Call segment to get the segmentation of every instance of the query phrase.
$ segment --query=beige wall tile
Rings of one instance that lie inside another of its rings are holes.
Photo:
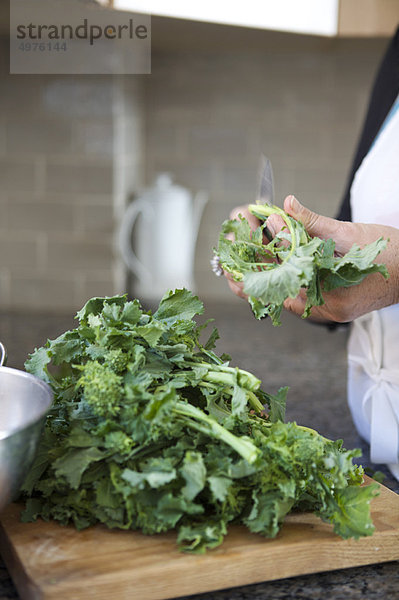
[[[4,192],[0,192],[0,230],[1,232],[9,230],[8,229],[8,196]]]
[[[38,308],[78,308],[89,293],[113,293],[117,282],[116,272],[123,273],[114,248],[115,208],[124,205],[130,191],[139,185],[142,171],[143,131],[143,79],[130,77],[9,76],[8,67],[1,69],[0,126],[0,306],[34,306]],[[0,40],[1,56],[7,56],[6,38]]]
[[[65,237],[60,235],[56,237],[50,237],[48,241],[48,251],[47,264],[50,269],[68,269],[71,271],[83,272],[108,269],[112,268],[113,252],[112,240],[103,235],[101,241],[95,236],[91,239],[86,234],[76,235]]]
[[[74,227],[74,207],[70,204],[63,204],[55,202],[20,201],[12,197],[9,200],[7,208],[8,214],[8,226],[11,231],[31,231],[72,232]]]
[[[26,157],[28,158],[10,157],[8,156],[0,158],[0,189],[2,192],[7,191],[14,191],[18,190],[23,192],[28,191],[32,192],[35,188],[35,177],[36,171],[35,160],[32,158]]]
[[[162,160],[166,156],[173,156],[177,157],[181,156],[182,146],[186,151],[186,146],[185,139],[182,139],[181,132],[182,130],[184,138],[186,137],[186,127],[181,128],[175,123],[170,124],[161,120],[156,127],[151,127],[148,132],[148,144],[150,145],[152,157],[158,157]]]
[[[0,95],[0,106],[2,113],[8,116],[19,116],[23,117],[28,112],[32,115],[39,115],[41,104],[41,100],[40,96],[43,84],[45,78],[39,75],[35,75],[28,80],[26,76],[20,75],[9,75],[9,63],[6,70],[2,75],[2,91]],[[4,51],[8,41],[4,38],[0,40],[1,48],[1,55],[5,56],[9,53]]]
[[[188,141],[187,143],[189,155],[195,157],[201,155],[208,156],[211,154],[219,154],[224,157],[235,156],[242,156],[246,154],[248,147],[248,130],[230,122],[230,124],[222,126],[214,124],[188,127]]]
[[[1,306],[10,306],[11,297],[10,290],[10,273],[9,269],[5,268],[0,268],[0,300]]]
[[[85,163],[82,161],[75,163],[58,162],[52,159],[48,159],[46,167],[46,190],[48,193],[53,192],[70,192],[75,194],[108,193],[112,193],[113,183],[113,174],[112,165],[105,163],[103,165],[96,163]]]
[[[36,239],[23,239],[26,237],[20,235],[16,236],[11,230],[8,234],[3,233],[0,239],[0,267],[4,267],[8,269],[12,269],[15,267],[37,267],[38,261],[38,244]]]
[[[6,127],[6,151],[12,153],[32,153],[33,155],[39,153],[62,154],[68,154],[71,150],[71,124],[67,121],[60,119],[38,118],[32,119],[32,115],[17,115],[8,119]]]
[[[44,277],[36,274],[33,276],[26,273],[22,275],[16,275],[12,278],[10,298],[10,303],[13,308],[20,309],[26,309],[27,306],[31,309],[69,309],[77,309],[76,305],[74,287],[69,279],[63,279],[52,277]]]
[[[72,150],[77,153],[89,156],[107,157],[111,157],[114,149],[114,129],[112,119],[109,117],[106,118],[90,119],[77,119],[72,121]]]
[[[109,198],[109,203],[105,207],[97,204],[89,204],[85,202],[81,202],[77,204],[75,209],[76,213],[76,227],[77,231],[99,234],[104,233],[112,235],[115,225],[114,213],[112,203],[112,198]]]

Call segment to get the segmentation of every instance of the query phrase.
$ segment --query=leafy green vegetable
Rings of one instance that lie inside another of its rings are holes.
[[[35,462],[23,485],[22,494],[26,502],[22,520],[55,519],[64,524],[72,521],[79,530],[100,521],[111,528],[138,529],[149,535],[176,528],[179,547],[188,552],[202,552],[221,544],[231,522],[244,523],[250,531],[271,537],[276,535],[285,516],[290,510],[311,510],[333,524],[335,531],[344,537],[356,537],[373,533],[369,504],[378,486],[361,487],[363,470],[351,463],[358,452],[344,450],[340,441],[328,441],[313,430],[284,421],[286,387],[273,396],[261,390],[259,380],[251,373],[229,366],[226,357],[219,357],[213,350],[218,335],[215,328],[205,344],[199,340],[205,326],[198,326],[192,317],[203,312],[203,304],[186,289],[165,294],[155,314],[143,311],[137,300],[128,302],[126,297],[93,298],[78,313],[79,325],[34,352],[26,363],[26,369],[50,383],[55,396]]]
[[[386,242],[381,238],[361,249],[355,244],[343,258],[335,255],[335,243],[332,239],[324,240],[310,237],[302,224],[291,217],[278,207],[266,205],[249,205],[250,212],[264,222],[253,233],[246,219],[242,217],[238,220],[224,221],[216,253],[223,269],[231,274],[236,281],[242,281],[252,309],[258,319],[269,314],[274,325],[281,325],[280,317],[284,301],[289,297],[294,299],[299,293],[301,288],[306,288],[307,300],[303,317],[308,317],[312,307],[324,304],[322,292],[341,287],[349,287],[360,283],[368,274],[379,272],[387,278],[388,272],[385,266],[373,262],[377,256],[386,247]],[[265,219],[272,214],[277,214],[284,219],[286,226],[268,245],[263,245],[263,230],[266,224]],[[227,234],[234,234],[234,241],[225,237]]]

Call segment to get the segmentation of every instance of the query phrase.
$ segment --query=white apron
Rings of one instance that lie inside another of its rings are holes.
[[[360,435],[370,443],[370,458],[373,463],[386,464],[397,479],[399,479],[399,303],[377,311],[374,311],[355,320],[352,325],[348,348],[348,401],[355,425]],[[351,189],[352,221],[357,222],[383,224],[399,228],[399,111],[393,109],[384,124],[376,140],[357,171]]]

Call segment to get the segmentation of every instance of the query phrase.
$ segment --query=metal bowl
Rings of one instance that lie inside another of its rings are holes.
[[[51,388],[43,381],[32,375],[16,369],[0,366],[0,511],[11,501],[18,492],[23,481],[33,461],[47,413],[53,401],[53,394]]]

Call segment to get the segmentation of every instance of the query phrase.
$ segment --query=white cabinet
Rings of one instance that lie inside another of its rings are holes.
[[[204,0],[200,2],[187,2],[187,0],[118,0],[96,0],[104,4],[111,5],[116,9],[176,18],[261,29],[274,30],[332,37],[374,37],[391,35],[399,23],[399,0],[250,0],[234,3],[230,1]]]

